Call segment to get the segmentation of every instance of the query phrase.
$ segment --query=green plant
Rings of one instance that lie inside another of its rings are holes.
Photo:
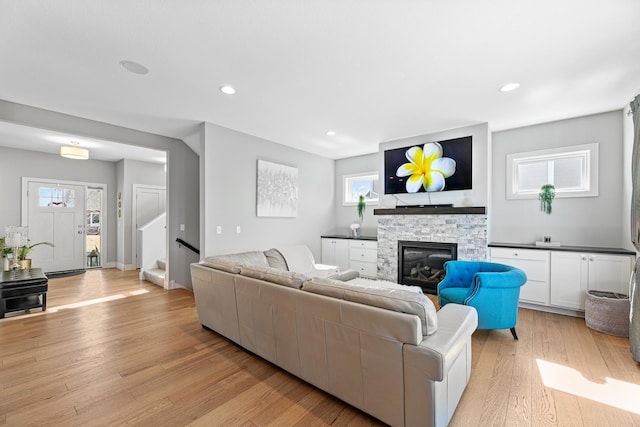
[[[541,187],[539,194],[540,206],[541,211],[551,215],[552,209],[552,202],[555,197],[555,189],[554,185],[550,184],[546,184]]]
[[[360,195],[358,200],[357,209],[359,219],[362,223],[363,219],[364,211],[366,206],[365,199],[364,195]]]
[[[0,239],[0,257],[3,257],[11,254],[12,252],[11,248],[8,247],[5,242],[5,238],[3,237],[1,238]]]
[[[25,260],[33,249],[35,247],[41,245],[47,245],[51,247],[52,247],[56,246],[52,243],[48,242],[41,242],[31,245],[25,245],[19,248],[18,251],[18,260]]]

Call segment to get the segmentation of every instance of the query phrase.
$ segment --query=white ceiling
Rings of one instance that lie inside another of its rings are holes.
[[[162,164],[166,164],[166,152],[113,142],[89,138],[14,124],[0,122],[0,146],[32,151],[59,154],[60,146],[69,145],[71,141],[77,142],[78,146],[89,150],[90,159],[116,162],[122,159],[136,160]]]
[[[68,0],[60,3],[37,0],[1,0],[0,5],[0,99],[191,141],[199,123],[205,121],[328,157],[339,158],[375,152],[380,142],[483,122],[498,130],[624,108],[640,88],[640,1],[636,0],[430,0],[274,0],[268,1],[154,0]],[[146,75],[131,74],[118,65],[124,59],[140,62],[151,71]],[[497,88],[513,80],[522,86],[514,92],[500,93]],[[218,88],[229,83],[238,90],[234,96],[223,95]],[[9,131],[0,125],[0,146]],[[325,135],[330,129],[338,133],[333,138]]]

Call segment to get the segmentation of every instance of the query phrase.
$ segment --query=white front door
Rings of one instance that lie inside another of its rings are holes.
[[[47,245],[40,245],[34,248],[30,255],[33,268],[41,268],[45,272],[61,271],[83,269],[85,252],[84,243],[85,225],[85,190],[84,186],[59,183],[28,181],[27,225],[29,229],[30,245],[41,242],[47,242],[54,243],[54,248]]]
[[[141,227],[165,212],[166,189],[158,187],[146,187],[134,185],[135,209],[135,226],[133,231],[134,235],[132,240],[133,244],[133,254],[135,258],[135,262],[136,268],[140,268],[140,258],[138,255],[138,250],[140,243],[137,238],[137,229]]]

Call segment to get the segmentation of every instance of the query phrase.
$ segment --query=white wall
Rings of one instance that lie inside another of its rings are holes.
[[[132,249],[133,224],[135,223],[135,218],[133,218],[133,211],[134,195],[132,191],[133,185],[148,185],[166,187],[166,175],[164,171],[164,165],[138,161],[128,159],[124,159],[118,162],[118,167],[122,172],[121,190],[122,194],[122,215],[118,220],[118,226],[119,230],[118,235],[123,237],[118,242],[122,256],[118,261],[118,267],[122,269],[135,269],[135,263],[133,262]]]
[[[76,160],[66,159],[57,155],[4,147],[0,147],[0,185],[1,193],[0,210],[0,235],[4,235],[5,226],[21,224],[21,178],[26,177],[107,184],[107,205],[105,209],[107,213],[106,235],[107,243],[106,257],[102,260],[103,264],[116,261],[116,221],[115,208],[116,180],[116,167],[114,163],[96,160]]]
[[[564,245],[605,246],[610,247],[628,247],[629,241],[628,224],[623,224],[624,193],[623,188],[623,131],[622,114],[621,110],[503,131],[494,133],[492,139],[492,208],[490,214],[490,239],[495,242],[532,243],[547,234]],[[583,144],[599,143],[599,197],[558,198],[553,201],[553,213],[548,215],[540,211],[538,200],[506,200],[506,154]]]
[[[372,154],[336,160],[335,166],[336,170],[335,187],[335,226],[332,230],[328,230],[327,234],[337,234],[341,235],[350,234],[350,230],[349,226],[358,219],[356,206],[343,206],[344,194],[343,181],[344,175],[350,175],[359,173],[378,172],[379,167],[378,162],[378,153]],[[363,235],[370,236],[376,236],[378,222],[377,217],[373,215],[373,210],[378,208],[380,204],[367,203],[365,209],[361,231]]]
[[[472,135],[472,191],[446,191],[440,192],[391,195],[382,196],[380,208],[391,208],[403,205],[430,204],[444,204],[451,203],[455,206],[461,206],[464,198],[469,193],[473,206],[487,206],[488,198],[488,190],[489,147],[491,137],[487,123],[480,124],[407,138],[381,143],[379,147],[378,160],[378,168],[380,175],[381,188],[384,188],[384,151],[386,150],[414,145],[422,145],[426,143],[440,141]]]
[[[251,250],[265,250],[272,247],[300,244],[308,244],[316,259],[320,260],[320,236],[332,228],[334,223],[334,189],[335,161],[205,122],[200,128],[201,208],[201,257]],[[298,214],[296,218],[274,218],[256,217],[256,172],[258,159],[298,168],[299,179],[298,188]],[[216,226],[222,226],[222,234],[216,234]],[[241,234],[236,234],[236,226],[241,226]]]

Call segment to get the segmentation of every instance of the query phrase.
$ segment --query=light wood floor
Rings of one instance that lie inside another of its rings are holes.
[[[81,276],[49,280],[48,311],[0,319],[0,425],[23,426],[91,426],[95,425],[194,426],[324,426],[364,426],[381,425],[378,421],[301,381],[199,325],[191,292],[183,290],[167,291],[137,279],[137,272],[122,272],[115,270],[93,270]],[[451,426],[640,426],[640,367],[630,357],[628,340],[591,331],[583,324],[585,320],[522,309],[517,327],[520,340],[515,342],[508,331],[476,331],[473,337],[473,370],[470,382],[452,420]]]

